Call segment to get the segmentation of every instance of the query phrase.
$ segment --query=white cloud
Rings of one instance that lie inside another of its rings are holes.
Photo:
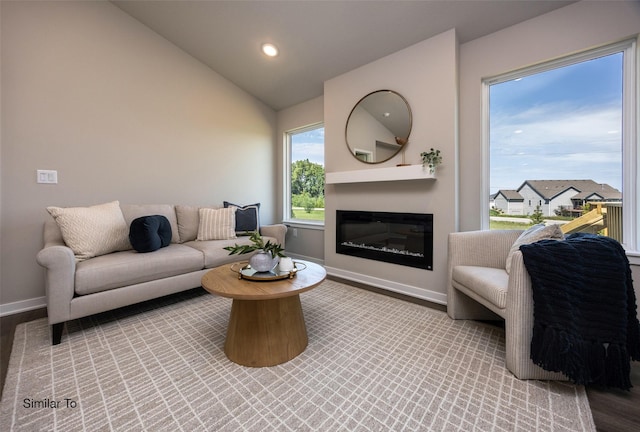
[[[621,129],[621,108],[616,106],[582,107],[578,108],[564,103],[538,105],[512,116],[493,115],[491,125],[491,193],[506,186],[514,190],[526,179],[592,179],[620,189],[622,176],[621,155],[621,137],[619,133],[610,133]]]
[[[324,166],[324,143],[296,143],[293,152],[292,157],[292,161],[309,159],[309,161],[315,163],[320,164]]]

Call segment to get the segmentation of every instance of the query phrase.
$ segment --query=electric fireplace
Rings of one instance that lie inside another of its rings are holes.
[[[433,270],[433,214],[356,211],[337,210],[336,229],[336,253],[419,268]]]

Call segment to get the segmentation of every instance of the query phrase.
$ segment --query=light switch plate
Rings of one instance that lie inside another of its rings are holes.
[[[37,183],[46,184],[57,184],[58,182],[57,175],[57,171],[55,170],[37,170]]]

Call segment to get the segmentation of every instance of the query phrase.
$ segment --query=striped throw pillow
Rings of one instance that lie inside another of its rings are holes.
[[[236,207],[215,209],[209,208],[199,208],[199,223],[196,241],[217,240],[232,239],[236,238],[235,227],[235,219]]]

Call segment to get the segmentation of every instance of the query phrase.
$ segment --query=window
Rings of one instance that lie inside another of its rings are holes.
[[[579,54],[485,80],[483,88],[485,105],[485,162],[487,167],[484,187],[491,199],[499,195],[508,199],[493,200],[489,212],[483,216],[483,226],[493,229],[521,229],[540,219],[565,224],[565,232],[596,232],[616,238],[630,251],[638,251],[638,194],[640,189],[635,178],[638,166],[636,126],[636,44],[633,40]]]
[[[285,162],[286,176],[284,198],[284,219],[289,222],[296,222],[312,224],[324,224],[324,186],[325,182],[324,161],[324,127],[321,123],[311,126],[287,132],[285,139]]]

